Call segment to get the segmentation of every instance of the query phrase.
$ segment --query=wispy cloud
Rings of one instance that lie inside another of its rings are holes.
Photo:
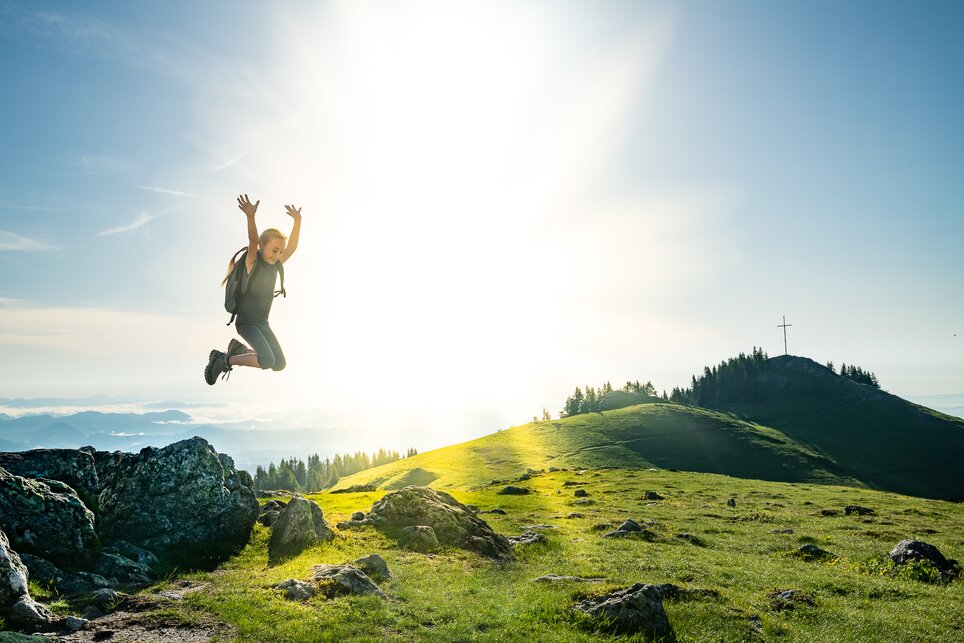
[[[40,241],[24,237],[10,231],[0,230],[0,251],[46,251],[59,249],[57,247]]]
[[[208,53],[186,42],[178,41],[165,34],[145,29],[121,28],[114,24],[86,14],[44,9],[36,10],[8,2],[0,2],[0,26],[6,33],[14,33],[36,45],[48,44],[59,49],[65,49],[94,58],[98,58],[140,69],[150,69],[178,79],[196,78],[218,64]]]
[[[0,209],[7,210],[33,211],[46,212],[64,212],[68,211],[68,208],[28,205],[21,205],[17,204],[0,202]]]
[[[156,212],[142,211],[130,222],[122,225],[106,229],[97,234],[98,238],[132,231],[142,227],[146,224],[155,219],[174,212],[178,209],[173,209],[160,212]]]
[[[196,194],[181,191],[162,188],[151,186],[137,186],[139,189],[164,194],[196,198]]]

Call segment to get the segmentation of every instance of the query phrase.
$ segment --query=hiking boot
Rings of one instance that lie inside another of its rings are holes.
[[[209,361],[204,372],[205,380],[208,385],[212,385],[216,383],[218,376],[223,374],[222,378],[226,379],[233,368],[228,363],[229,356],[227,354],[217,350],[212,350],[209,356]]]
[[[226,352],[229,357],[232,356],[244,354],[252,351],[247,345],[233,338],[230,341]]]

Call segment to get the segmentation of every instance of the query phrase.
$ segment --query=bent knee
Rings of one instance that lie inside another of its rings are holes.
[[[270,369],[277,369],[276,362],[274,356],[269,354],[267,355],[258,354],[258,363],[260,368],[265,370]]]
[[[280,371],[284,369],[286,365],[286,361],[284,359],[280,359],[275,362],[270,368],[275,371]]]

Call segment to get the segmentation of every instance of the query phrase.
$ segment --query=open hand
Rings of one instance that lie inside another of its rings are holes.
[[[285,205],[286,210],[288,215],[292,217],[293,219],[297,220],[301,220],[301,208],[297,208],[293,205]]]
[[[247,193],[238,197],[238,207],[249,217],[254,217],[261,200],[259,200],[253,204],[251,203]]]

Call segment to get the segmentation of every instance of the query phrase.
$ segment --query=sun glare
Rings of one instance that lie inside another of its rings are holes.
[[[571,221],[593,214],[584,185],[598,175],[617,145],[623,119],[664,46],[655,38],[632,38],[633,48],[617,47],[609,59],[565,67],[581,53],[564,48],[553,16],[502,3],[383,6],[376,13],[361,3],[342,3],[316,28],[303,16],[286,21],[278,40],[284,42],[270,79],[271,104],[279,113],[272,124],[258,123],[241,169],[259,183],[294,192],[324,209],[314,219],[308,215],[296,269],[292,266],[289,291],[303,293],[287,302],[288,343],[308,348],[312,372],[301,380],[305,395],[320,386],[340,392],[344,399],[371,400],[370,381],[391,382],[379,390],[378,403],[398,407],[447,401],[458,407],[483,396],[490,406],[513,406],[511,390],[556,367],[551,358],[564,340],[559,321],[574,316],[564,303],[571,285],[580,281],[579,269],[554,250],[555,234],[578,234]],[[419,395],[431,390],[432,401]]]

